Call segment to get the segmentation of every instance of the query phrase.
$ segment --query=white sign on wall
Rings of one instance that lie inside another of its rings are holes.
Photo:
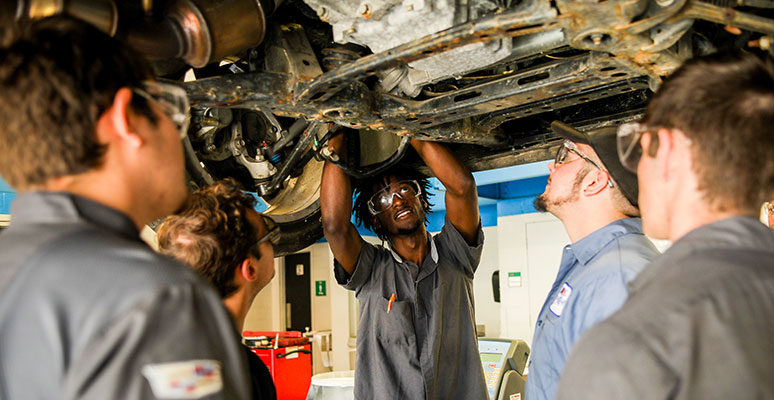
[[[508,286],[511,287],[521,287],[522,283],[521,272],[509,272],[508,275]]]

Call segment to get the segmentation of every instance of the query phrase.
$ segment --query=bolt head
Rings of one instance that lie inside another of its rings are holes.
[[[366,18],[369,18],[371,14],[371,8],[369,4],[367,3],[361,3],[357,11],[358,13]]]
[[[403,0],[402,5],[406,10],[411,11],[417,11],[422,10],[426,7],[426,3],[425,0]]]

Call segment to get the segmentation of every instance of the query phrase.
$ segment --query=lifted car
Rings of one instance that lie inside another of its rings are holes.
[[[14,13],[19,20],[68,12],[126,40],[153,60],[159,77],[176,82],[186,89],[191,101],[191,127],[185,142],[188,170],[193,184],[200,185],[230,175],[258,194],[269,205],[268,212],[281,224],[282,242],[277,251],[278,256],[299,250],[321,238],[319,190],[323,159],[341,164],[337,155],[328,153],[324,142],[339,130],[350,130],[349,164],[341,166],[357,179],[380,171],[403,158],[410,137],[445,142],[474,171],[549,159],[560,140],[549,131],[550,122],[558,119],[584,130],[639,119],[649,98],[663,78],[691,57],[730,47],[772,53],[774,34],[774,0],[411,0],[17,0]],[[424,169],[416,155],[410,152],[404,160]]]

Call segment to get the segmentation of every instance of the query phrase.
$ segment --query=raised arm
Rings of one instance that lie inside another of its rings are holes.
[[[476,238],[480,219],[479,215],[477,194],[475,182],[472,174],[465,165],[454,156],[445,145],[435,142],[412,139],[411,144],[425,163],[446,188],[445,200],[447,217],[454,227],[458,230],[469,245],[473,245]]]
[[[361,239],[355,227],[351,222],[352,210],[352,190],[349,176],[333,163],[326,161],[323,170],[321,186],[321,200],[322,222],[325,236],[336,259],[347,272],[351,275],[354,271],[362,246]],[[339,134],[328,141],[328,148],[341,157],[345,157],[345,134]]]

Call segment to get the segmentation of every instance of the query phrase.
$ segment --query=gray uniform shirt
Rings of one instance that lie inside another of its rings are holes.
[[[474,400],[486,399],[487,395],[475,329],[473,278],[480,259],[483,243],[483,232],[479,226],[476,247],[470,247],[447,219],[441,232],[430,240],[431,250],[421,267],[402,260],[398,254],[381,246],[377,247],[364,242],[354,273],[350,278],[339,264],[335,263],[337,281],[347,289],[354,290],[360,303],[355,384],[355,398],[379,400],[459,399]],[[387,312],[390,296],[395,293],[395,301]]]
[[[0,399],[137,399],[168,398],[164,394],[187,393],[188,397],[177,398],[244,399],[249,398],[250,384],[246,372],[246,361],[233,324],[216,293],[191,271],[169,258],[156,253],[140,240],[136,228],[128,217],[108,207],[73,195],[41,192],[21,195],[13,202],[11,226],[0,233]],[[216,377],[222,376],[220,390]],[[150,381],[160,386],[151,388]]]
[[[570,355],[560,382],[557,399],[774,399],[774,234],[754,218],[733,217],[700,227],[681,238],[661,256],[655,259],[630,285],[630,297],[621,309],[610,318],[588,331]]]

